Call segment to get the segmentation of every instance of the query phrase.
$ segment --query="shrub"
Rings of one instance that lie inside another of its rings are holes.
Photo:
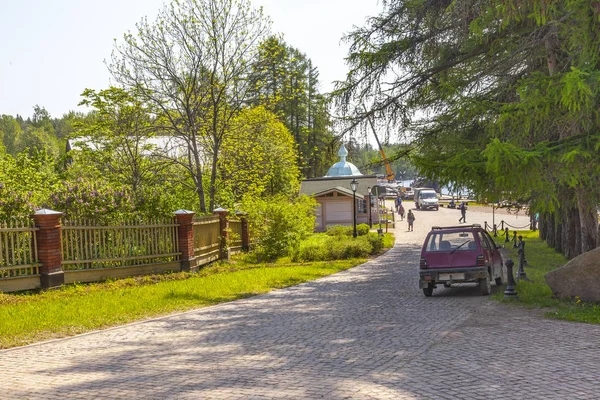
[[[330,236],[352,236],[353,231],[353,227],[349,226],[339,225],[333,225],[326,228],[326,234]]]
[[[320,234],[312,235],[305,240],[303,240],[297,248],[292,251],[291,257],[293,262],[302,261],[310,262],[315,261],[323,261],[330,260],[328,249],[329,236]]]
[[[375,254],[379,252],[384,246],[384,244],[383,237],[376,233],[370,232],[365,236],[364,236],[368,242],[372,247],[372,250],[370,254]]]
[[[353,258],[363,258],[378,251],[374,249],[372,242],[374,239],[378,250],[383,244],[376,234],[366,235],[356,238],[344,235],[331,236],[327,234],[316,234],[303,241],[297,250],[292,253],[292,261],[326,261]]]
[[[330,236],[353,236],[353,226],[338,225],[335,225],[327,227],[326,234]],[[370,229],[368,224],[358,224],[356,228],[357,230],[357,236],[363,236],[369,233]]]
[[[292,199],[282,196],[277,196],[270,199],[261,199],[250,196],[244,197],[240,209],[248,213],[250,235],[255,245],[255,250],[259,260],[273,260],[279,257],[291,254],[292,250],[297,248],[302,240],[307,237],[313,232],[315,225],[315,210],[317,203],[313,198],[303,195]]]
[[[358,236],[362,236],[366,235],[370,232],[370,228],[368,224],[358,224],[357,227],[357,232]]]
[[[105,181],[96,179],[96,180],[80,177],[74,182],[65,181],[62,185],[58,186],[56,191],[50,197],[50,208],[64,212],[66,218],[74,220],[83,219],[91,219],[101,223],[108,223],[122,220],[126,218],[131,218],[134,214],[134,205],[133,200],[127,191],[123,188],[115,188]]]
[[[329,255],[330,256],[329,260],[353,258],[366,257],[374,250],[368,240],[366,240],[364,236],[355,239],[353,238],[346,238],[342,239],[338,238],[330,238],[328,245]]]

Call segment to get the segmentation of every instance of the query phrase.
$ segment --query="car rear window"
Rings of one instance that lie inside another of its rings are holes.
[[[477,243],[476,243],[472,232],[441,232],[437,233],[434,233],[430,235],[425,245],[425,251],[430,252],[459,251],[471,251],[477,249]]]

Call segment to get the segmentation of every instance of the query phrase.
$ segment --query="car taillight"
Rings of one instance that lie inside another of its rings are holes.
[[[476,266],[481,267],[485,266],[485,261],[483,256],[481,255],[479,255],[478,257],[477,255]]]
[[[425,269],[428,268],[427,263],[425,258],[420,258],[420,262],[419,266],[421,269]]]

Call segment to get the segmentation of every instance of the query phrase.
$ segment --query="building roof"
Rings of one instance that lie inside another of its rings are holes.
[[[313,197],[318,197],[335,191],[349,196],[353,196],[353,194],[352,190],[341,186],[335,186],[335,187],[324,190],[320,192],[316,193],[313,194]],[[360,199],[364,199],[363,195],[357,192],[356,193],[356,197]]]
[[[341,160],[333,165],[327,172],[326,177],[354,176],[361,176],[362,174],[355,165],[351,163],[346,161],[348,153],[343,143],[338,153]]]
[[[374,175],[360,175],[362,176],[350,177],[345,176],[343,177],[325,177],[306,179],[301,182],[301,186],[300,193],[313,196],[317,193],[320,193],[336,187],[343,187],[350,191],[350,183],[355,178],[358,182],[357,194],[368,194],[368,188],[377,185],[377,177]]]
[[[141,138],[136,145],[139,146],[142,155],[147,156],[165,156],[173,158],[181,157],[187,155],[187,144],[183,138],[174,136],[154,136]],[[108,139],[83,136],[68,139],[66,145],[66,151],[88,149],[94,151],[102,149]]]

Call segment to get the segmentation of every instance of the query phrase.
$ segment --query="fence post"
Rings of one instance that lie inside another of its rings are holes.
[[[36,233],[37,249],[38,259],[41,264],[40,271],[40,286],[44,289],[59,287],[64,284],[64,271],[62,267],[61,240],[61,223],[60,219],[63,213],[47,209],[40,209],[33,216],[35,226],[39,229]]]
[[[248,252],[250,248],[249,231],[248,221],[247,214],[245,213],[240,213],[239,215],[241,223],[241,231],[242,251],[247,252]]]
[[[229,226],[228,215],[229,211],[220,207],[213,210],[213,214],[219,216],[220,232],[220,259],[229,261],[229,250],[228,246],[229,238]]]
[[[180,271],[188,272],[196,269],[196,259],[194,249],[194,240],[193,219],[195,212],[181,209],[174,212],[178,226],[177,228],[178,236],[178,250],[181,254],[180,259]]]

